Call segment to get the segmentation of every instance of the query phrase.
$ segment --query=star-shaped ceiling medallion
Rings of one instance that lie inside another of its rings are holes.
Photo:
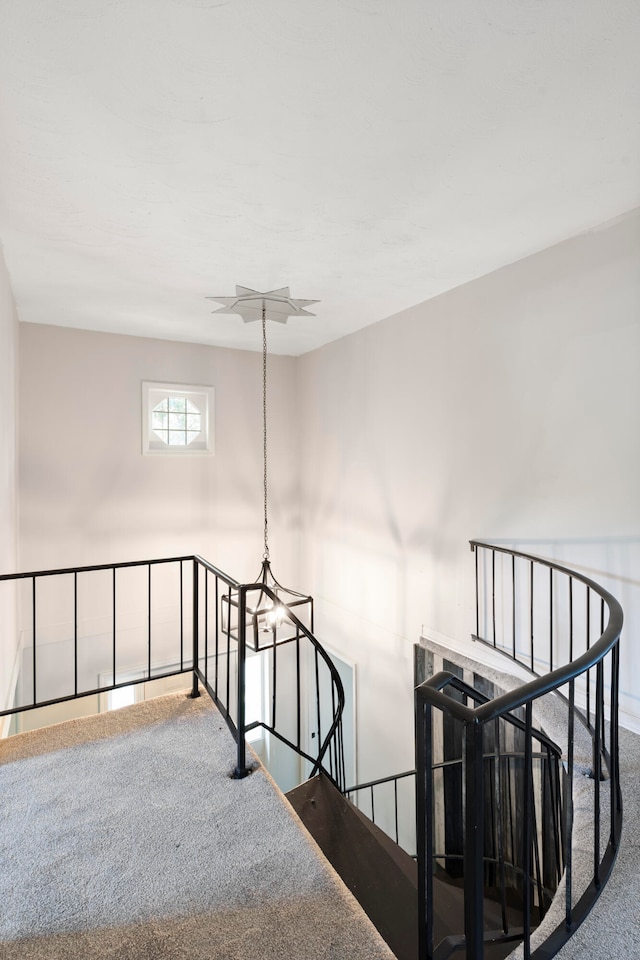
[[[265,318],[285,324],[290,316],[316,316],[303,308],[320,301],[316,300],[293,299],[290,295],[289,287],[263,292],[236,285],[236,297],[209,297],[205,298],[225,305],[212,313],[233,313],[241,316],[245,323],[261,320],[264,306]]]

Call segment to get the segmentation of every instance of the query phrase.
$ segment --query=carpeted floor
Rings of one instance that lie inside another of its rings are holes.
[[[222,719],[206,697],[194,701],[177,694],[97,717],[74,721],[0,741],[0,960],[282,960],[373,960],[394,957],[298,823],[285,800],[262,769],[243,781],[233,781],[234,743]],[[594,910],[557,957],[561,960],[631,960],[640,954],[640,737],[621,729],[621,768],[624,798],[624,838],[613,873]]]
[[[621,846],[611,876],[593,910],[557,956],[559,960],[633,960],[640,957],[640,736],[620,728],[620,758],[623,799],[623,829]]]
[[[78,960],[179,960],[268,960],[272,958],[392,959],[392,954],[299,824],[288,805],[262,768],[243,781],[231,780],[235,746],[227,728],[207,697],[194,701],[177,694],[96,717],[61,724],[0,742],[0,906],[0,959],[5,960]]]

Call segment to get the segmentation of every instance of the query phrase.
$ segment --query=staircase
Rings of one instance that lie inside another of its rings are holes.
[[[362,907],[399,960],[416,960],[418,955],[417,892],[417,869],[415,861],[377,827],[335,788],[328,778],[320,774],[287,793],[287,798],[311,835]]]
[[[399,960],[418,960],[418,873],[416,861],[337,790],[328,778],[320,774],[287,793],[286,797],[317,844]],[[464,892],[462,886],[448,878],[443,870],[434,877],[434,939],[445,944],[442,956],[461,947],[460,931],[464,929]],[[501,960],[512,952],[520,938],[516,935],[499,941],[489,931],[501,931],[503,920],[498,891],[487,889],[484,904],[484,920],[487,937],[483,948],[486,960]],[[521,916],[521,903],[513,902],[507,906],[508,924],[511,931],[518,930]]]
[[[535,680],[492,698],[447,669],[427,679],[416,688],[416,860],[409,856],[343,795],[346,789],[342,721],[344,693],[338,672],[311,631],[267,584],[241,584],[198,556],[4,575],[0,581],[26,581],[28,632],[17,699],[0,717],[106,693],[128,685],[190,674],[192,699],[206,691],[230,729],[237,744],[233,779],[246,779],[255,768],[244,741],[248,731],[263,729],[309,780],[289,792],[288,801],[400,960],[442,960],[456,953],[470,960],[501,960],[523,939],[525,957],[551,959],[589,912],[612,870],[622,827],[617,722],[621,609],[613,597],[586,577],[544,560],[473,540],[476,557],[476,640],[525,665]],[[246,716],[245,668],[251,650],[268,664],[270,696],[262,716]],[[581,775],[580,758],[574,758],[575,724],[583,724],[592,748],[593,791],[586,814],[574,806],[574,781]],[[552,740],[533,726],[533,705],[552,694],[564,709],[561,734]],[[147,606],[138,625],[121,605],[138,590],[143,576]],[[566,910],[545,917],[563,874],[567,883]],[[573,849],[574,815],[592,838],[592,850]],[[97,601],[106,615],[104,637],[97,637],[89,603]],[[146,663],[132,662],[132,630],[142,641]],[[69,610],[65,652],[52,640],[64,623],[64,606]],[[275,606],[284,617],[286,632],[268,619]],[[53,600],[56,619],[50,619],[45,604]],[[569,627],[558,627],[560,614],[567,612]],[[587,861],[587,879],[575,868]],[[574,614],[578,601],[586,616]],[[568,602],[560,587],[568,584]]]

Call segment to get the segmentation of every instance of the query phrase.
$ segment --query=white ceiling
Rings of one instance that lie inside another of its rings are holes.
[[[264,290],[289,285],[294,298],[318,299],[315,318],[292,318],[287,325],[269,324],[270,350],[298,355],[607,220],[640,204],[640,2],[634,0],[162,0],[0,0],[0,234],[21,320],[260,350],[259,329],[236,316],[212,316],[212,296],[232,295],[237,284]]]

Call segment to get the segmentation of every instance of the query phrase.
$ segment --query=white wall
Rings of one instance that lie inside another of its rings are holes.
[[[470,537],[494,538],[571,564],[605,583],[621,600],[626,612],[622,678],[622,708],[640,723],[640,659],[633,651],[640,615],[640,457],[638,434],[640,335],[640,218],[637,213],[513,265],[300,358],[271,358],[270,440],[272,557],[280,581],[315,594],[318,638],[358,665],[359,779],[382,775],[413,765],[412,646],[422,632],[464,640],[473,630],[473,559],[466,544]],[[199,552],[241,579],[254,578],[261,557],[260,354],[23,324],[20,350],[21,569]],[[214,384],[216,391],[216,457],[178,459],[143,457],[140,452],[139,392],[142,379]],[[302,497],[303,542],[301,570],[296,565],[299,493]]]
[[[20,569],[43,570],[64,567],[199,554],[236,579],[250,582],[259,574],[263,551],[262,358],[258,353],[36,325],[20,325]],[[270,544],[275,573],[287,586],[300,587],[296,562],[299,537],[299,509],[292,419],[294,372],[292,358],[274,357],[269,360]],[[145,380],[213,386],[215,390],[215,455],[143,456],[141,440],[141,382]],[[72,577],[50,577],[37,582],[38,700],[57,697],[73,692],[74,595]],[[78,579],[79,690],[94,688],[100,675],[111,674],[112,576],[100,573]],[[146,666],[148,617],[146,567],[117,573],[118,679]],[[153,567],[151,622],[154,665],[181,662],[179,566]],[[30,703],[33,699],[31,580],[20,593],[23,646],[21,702]],[[185,657],[190,652],[189,616],[185,617]],[[185,569],[185,589],[188,593],[192,570]]]
[[[16,440],[18,325],[11,288],[2,253],[0,248],[0,573],[11,573],[16,569],[17,557],[17,463]],[[0,707],[5,708],[8,704],[15,676],[15,664],[17,649],[16,610],[13,586],[0,584]]]
[[[640,450],[638,422],[640,407],[640,216],[636,213],[514,264],[300,358],[297,369],[297,391],[300,398],[304,581],[316,598],[318,635],[359,664],[359,778],[382,776],[412,763],[411,646],[422,632],[467,639],[474,628],[473,561],[467,542],[471,537],[498,539],[585,570],[616,593],[625,608],[621,706],[632,720],[640,722],[640,654],[636,643],[640,624]],[[395,724],[388,725],[388,703],[394,704]]]
[[[22,570],[199,553],[239,580],[252,580],[258,574],[262,555],[262,363],[258,353],[22,323],[20,333],[20,537]],[[211,456],[143,456],[141,452],[141,382],[147,380],[215,386],[215,454]],[[270,534],[274,568],[293,587],[298,508],[290,411],[292,406],[294,378],[293,358],[273,356],[269,363]]]

